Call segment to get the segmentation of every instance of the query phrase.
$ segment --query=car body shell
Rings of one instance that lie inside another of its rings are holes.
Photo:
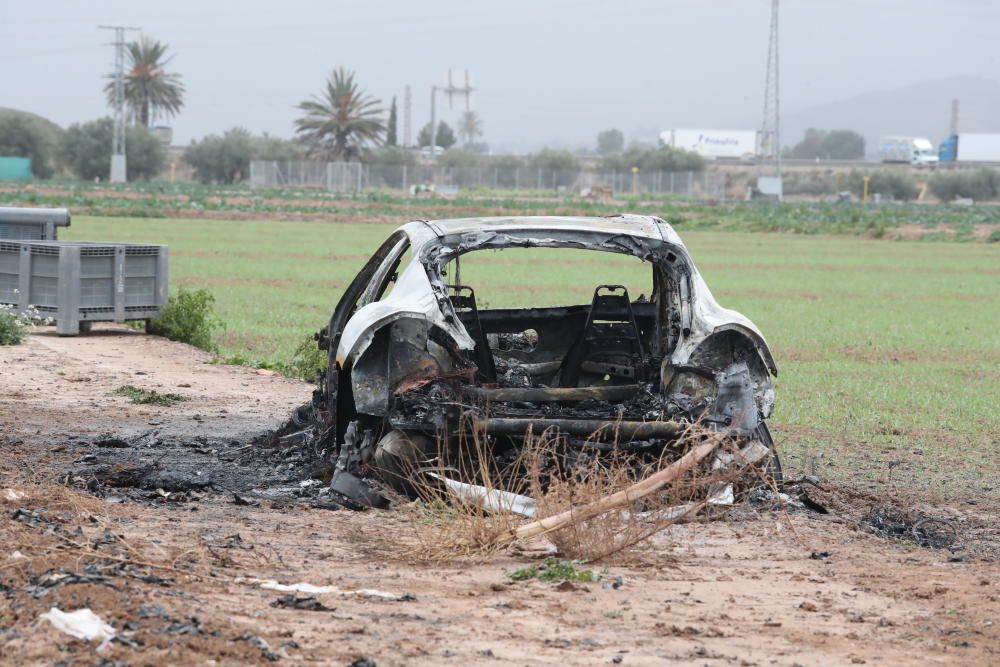
[[[535,239],[539,245],[557,233],[560,239],[553,244],[573,248],[566,240],[578,235],[581,240],[614,236],[663,242],[682,258],[689,268],[690,284],[688,324],[670,356],[671,363],[680,366],[686,364],[700,344],[711,335],[733,330],[750,340],[770,374],[777,376],[778,369],[764,336],[750,320],[739,312],[720,306],[696,268],[683,242],[671,226],[660,219],[651,216],[623,215],[611,217],[495,217],[459,219],[433,222],[417,221],[401,226],[397,231],[405,234],[411,251],[411,260],[405,268],[401,266],[396,282],[383,298],[361,306],[348,320],[336,340],[336,363],[342,368],[357,360],[371,342],[376,331],[401,318],[419,318],[447,332],[462,350],[471,350],[476,345],[461,323],[442,309],[441,294],[436,290],[425,264],[428,248],[437,248],[445,239],[468,238],[485,235],[515,233],[522,239]]]

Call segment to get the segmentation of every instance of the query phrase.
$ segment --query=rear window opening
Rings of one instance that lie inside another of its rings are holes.
[[[552,248],[513,248],[470,252],[446,264],[443,274],[455,310],[476,345],[475,358],[481,383],[509,387],[572,387],[626,384],[658,380],[660,353],[659,319],[654,298],[654,266],[635,257],[591,250]]]
[[[464,254],[448,263],[445,269],[445,283],[466,285],[475,289],[478,308],[525,308],[590,304],[597,285],[606,284],[625,285],[632,300],[649,299],[652,291],[652,265],[637,258],[609,252],[568,248],[528,248],[514,247],[500,250],[480,250]]]

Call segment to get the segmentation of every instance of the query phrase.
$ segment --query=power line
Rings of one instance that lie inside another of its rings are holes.
[[[440,91],[447,94],[449,99],[449,108],[453,108],[454,95],[465,95],[465,100],[466,110],[470,109],[470,96],[474,89],[470,86],[469,79],[468,70],[465,70],[464,76],[465,80],[464,86],[454,85],[452,78],[452,72],[449,68],[448,75],[448,83],[447,87],[432,86],[431,91],[431,126],[430,147],[431,155],[434,156],[436,147],[437,130],[436,123],[436,93]]]
[[[114,74],[114,123],[110,172],[110,182],[126,182],[125,138],[126,134],[124,75],[125,41],[125,31],[140,31],[138,27],[99,25],[98,29],[114,30],[115,63]]]

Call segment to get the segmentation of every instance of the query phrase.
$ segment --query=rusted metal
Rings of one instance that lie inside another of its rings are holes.
[[[407,378],[396,385],[394,393],[398,395],[423,386],[433,381],[460,380],[470,381],[477,371],[475,366],[464,368],[459,368],[449,372],[440,374],[430,377],[422,377],[418,376],[411,378]]]

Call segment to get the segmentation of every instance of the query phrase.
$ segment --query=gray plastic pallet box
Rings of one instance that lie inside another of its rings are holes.
[[[10,239],[27,240],[57,240],[58,227],[68,227],[71,223],[71,217],[67,208],[35,208],[13,207],[0,207],[0,240]]]
[[[45,241],[0,241],[0,304],[13,304],[22,312],[31,304],[43,316],[55,319],[59,335],[77,335],[82,322],[86,329],[92,321],[109,321],[146,320],[158,314],[168,300],[168,246],[130,244]]]

